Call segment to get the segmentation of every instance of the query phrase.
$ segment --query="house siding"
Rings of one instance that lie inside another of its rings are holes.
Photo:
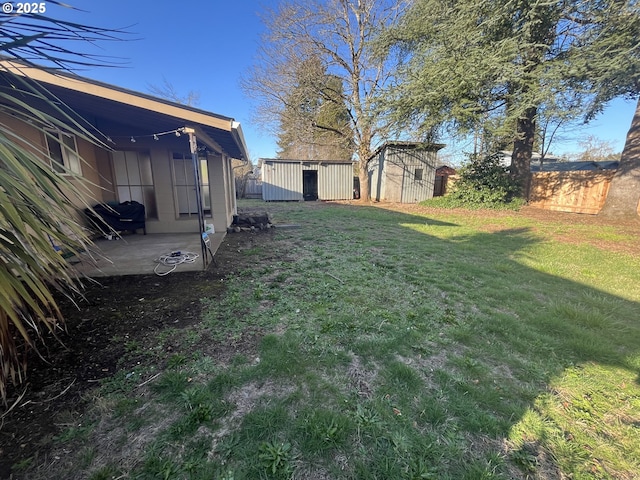
[[[66,193],[77,209],[78,220],[90,225],[84,214],[85,206],[108,202],[139,201],[147,207],[146,233],[198,233],[200,228],[198,214],[192,200],[195,194],[190,188],[194,180],[186,173],[191,155],[188,135],[180,135],[184,128],[196,133],[199,149],[205,149],[209,155],[207,159],[209,190],[205,203],[211,212],[216,230],[224,232],[231,223],[236,209],[235,188],[230,156],[247,159],[246,148],[240,125],[231,118],[176,104],[135,92],[73,76],[53,75],[41,70],[18,66],[10,62],[5,62],[8,69],[42,83],[68,106],[83,114],[87,123],[99,127],[99,136],[107,145],[97,145],[76,137],[77,152],[81,159],[81,173],[85,181],[69,176],[70,182],[78,187]],[[40,129],[3,109],[0,113],[0,123],[22,140],[23,146],[40,155],[47,150],[47,140]],[[174,152],[185,156],[180,182],[176,182]],[[132,174],[136,161],[144,176]],[[118,171],[120,183],[116,182],[115,162],[119,162]],[[151,167],[152,183],[148,181],[149,163]],[[8,82],[4,74],[1,80]]]
[[[78,150],[78,154],[82,157],[81,166],[82,176],[88,180],[82,183],[83,197],[89,200],[102,198],[102,191],[100,187],[102,183],[96,159],[96,150],[92,144],[83,140],[80,138],[76,138],[76,143]],[[11,115],[0,113],[0,122],[22,139],[23,146],[37,156],[43,158],[41,152],[45,152],[48,150],[46,139],[40,130],[29,124]],[[74,206],[80,210],[85,208],[86,206],[82,198],[72,192],[64,192],[68,197]],[[67,176],[71,184],[80,186],[79,181],[70,176]],[[78,220],[83,219],[82,214],[78,213]]]
[[[231,167],[229,158],[225,156],[215,155],[208,155],[209,167],[209,181],[211,194],[212,210],[213,219],[208,219],[208,222],[212,222],[216,231],[226,231],[226,228],[231,224],[235,206],[235,195],[232,194],[233,182],[230,177],[232,176],[230,171]]]
[[[85,180],[82,186],[84,200],[71,192],[66,192],[77,209],[77,221],[88,224],[83,212],[87,203],[93,205],[99,203],[123,201],[117,195],[113,159],[115,152],[143,152],[150,155],[153,180],[154,196],[157,212],[156,218],[148,218],[146,223],[147,233],[178,233],[199,232],[198,217],[180,218],[177,212],[172,165],[171,167],[173,149],[158,147],[156,142],[137,141],[134,148],[129,145],[116,145],[114,152],[110,152],[77,137],[78,154],[82,157],[82,175]],[[236,207],[232,176],[229,158],[218,156],[208,157],[213,221],[216,231],[225,231],[227,226],[231,224]],[[46,139],[38,129],[11,115],[0,113],[0,121],[24,140],[39,149],[46,150]],[[71,183],[80,183],[71,177]],[[181,148],[188,150],[188,145]]]

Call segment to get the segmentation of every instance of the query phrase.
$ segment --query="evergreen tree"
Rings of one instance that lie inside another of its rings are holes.
[[[513,147],[511,174],[525,190],[536,133],[540,109],[544,108],[546,118],[566,116],[567,105],[573,118],[588,120],[594,117],[611,98],[622,95],[634,96],[638,94],[640,73],[640,15],[636,0],[604,0],[564,1],[517,0],[512,2],[463,0],[444,2],[437,0],[417,0],[401,22],[381,35],[381,44],[385,49],[398,54],[398,77],[389,90],[386,105],[394,121],[406,124],[408,120],[425,130],[441,122],[451,122],[459,132],[476,128],[486,115],[502,115],[499,131],[510,136]],[[569,94],[574,101],[569,104],[557,98]]]

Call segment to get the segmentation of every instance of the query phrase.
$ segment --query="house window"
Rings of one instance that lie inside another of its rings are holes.
[[[81,163],[77,147],[76,136],[55,130],[46,130],[46,139],[49,156],[48,160],[53,170],[58,173],[63,174],[72,174],[81,175]]]
[[[421,168],[416,168],[414,177],[415,181],[422,181],[423,179],[423,169]]]
[[[195,173],[191,154],[176,153],[173,156],[174,185],[177,202],[177,209],[179,218],[184,218],[197,217],[198,213],[198,209],[196,195]],[[208,164],[206,158],[198,158],[199,162],[201,186],[202,205],[205,217],[211,218],[211,200],[209,184]]]
[[[115,151],[112,153],[114,169],[117,195],[120,202],[135,201],[145,206],[145,213],[147,218],[157,218],[157,211],[150,155],[148,152],[126,151]]]

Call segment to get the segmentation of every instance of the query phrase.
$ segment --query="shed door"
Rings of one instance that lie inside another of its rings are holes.
[[[316,201],[318,198],[318,170],[303,170],[303,197],[305,201]]]

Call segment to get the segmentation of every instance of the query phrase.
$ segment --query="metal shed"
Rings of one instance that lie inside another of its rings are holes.
[[[280,159],[262,159],[262,197],[264,201],[340,200],[353,199],[353,162],[349,160],[302,160]]]
[[[446,146],[442,144],[426,144],[414,142],[387,142],[377,149],[368,162],[368,172],[372,199],[378,201],[384,201],[404,203],[416,203],[433,197],[437,159],[437,151]]]

